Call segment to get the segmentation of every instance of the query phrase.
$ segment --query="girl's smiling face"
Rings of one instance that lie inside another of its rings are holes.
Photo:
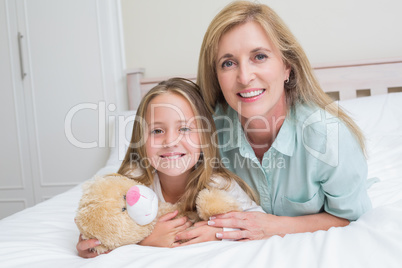
[[[145,135],[147,135],[146,144],[145,143],[147,156],[151,164],[158,172],[171,177],[182,175],[188,175],[199,159],[201,151],[200,140],[194,113],[188,101],[183,97],[174,93],[166,93],[157,96],[150,101],[147,108],[145,119],[147,126]]]
[[[284,108],[286,112],[286,101],[284,89],[284,82],[289,77],[290,69],[283,62],[280,52],[271,42],[261,25],[253,21],[251,21],[235,27],[223,35],[218,44],[218,49],[216,63],[217,76],[223,94],[228,104],[244,118],[251,118],[254,116],[263,116],[265,117],[282,115]]]

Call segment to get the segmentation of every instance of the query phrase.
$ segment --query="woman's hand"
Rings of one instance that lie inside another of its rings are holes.
[[[279,223],[279,217],[270,214],[266,214],[261,212],[230,212],[228,213],[219,215],[212,217],[210,221],[208,221],[208,225],[211,226],[239,229],[235,231],[220,232],[216,234],[217,238],[221,239],[242,240],[255,240],[266,239],[274,235],[281,234]]]
[[[93,251],[93,248],[101,244],[100,243],[97,239],[90,239],[86,240],[82,239],[81,233],[77,244],[76,248],[80,257],[87,258],[92,258],[98,256],[98,253],[95,251]],[[110,252],[105,252],[107,253],[111,252],[109,251]]]
[[[172,219],[178,215],[178,211],[173,211],[175,212],[168,213],[159,218],[152,233],[142,241],[137,244],[142,245],[160,247],[173,247],[179,244],[175,238],[178,233],[184,231],[193,224],[189,221],[188,221],[187,217],[183,217],[178,219]]]
[[[277,216],[260,212],[231,212],[213,217],[208,221],[208,225],[218,227],[235,228],[241,230],[235,231],[222,232],[216,234],[219,239],[230,239],[246,241],[251,240],[267,239],[275,235],[283,236],[287,234],[295,233],[312,232],[320,230],[327,230],[332,227],[342,227],[348,225],[349,221],[329,214],[325,212],[317,214],[294,217]]]
[[[175,244],[175,247],[189,245],[203,242],[212,241],[217,241],[216,233],[224,231],[223,230],[223,228],[219,228],[210,226],[207,225],[208,221],[201,221],[203,222],[198,222],[194,224],[194,228],[184,231],[176,235],[176,241],[189,240],[189,241],[180,244],[178,243]]]

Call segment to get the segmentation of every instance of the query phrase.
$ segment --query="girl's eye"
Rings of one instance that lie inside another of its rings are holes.
[[[259,61],[263,60],[267,58],[267,55],[263,54],[257,54],[255,57],[255,59]]]
[[[229,68],[233,66],[234,64],[234,62],[229,60],[227,61],[225,61],[223,62],[221,67],[224,68]]]
[[[182,127],[181,129],[180,127],[180,132],[187,132],[191,131],[191,129],[187,127]]]
[[[151,133],[152,134],[160,134],[164,132],[160,129],[154,129],[156,130],[152,130]]]

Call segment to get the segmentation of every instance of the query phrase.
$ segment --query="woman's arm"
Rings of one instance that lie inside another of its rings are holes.
[[[349,221],[345,219],[336,217],[325,212],[317,214],[293,217],[279,216],[257,212],[230,212],[230,213],[219,215],[212,217],[208,224],[209,226],[220,227],[236,228],[241,230],[235,231],[217,233],[217,238],[222,239],[247,240],[254,240],[267,239],[274,235],[285,236],[286,234],[310,232],[314,232],[320,230],[327,230],[332,227],[341,227],[349,225]]]

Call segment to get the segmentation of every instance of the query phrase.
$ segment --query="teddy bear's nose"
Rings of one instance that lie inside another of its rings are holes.
[[[126,200],[129,205],[132,206],[137,203],[141,196],[140,191],[140,190],[137,186],[132,186],[128,191],[126,195]]]

